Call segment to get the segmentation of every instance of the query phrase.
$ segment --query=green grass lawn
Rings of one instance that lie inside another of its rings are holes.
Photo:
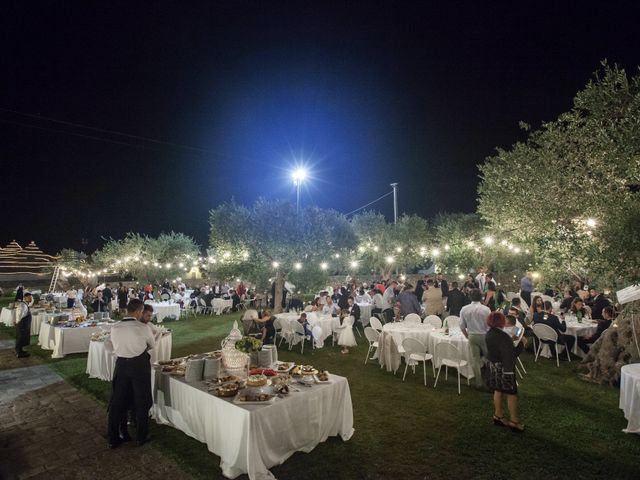
[[[530,354],[524,354],[523,360],[528,373],[519,385],[521,413],[527,431],[522,435],[491,425],[492,408],[491,395],[467,387],[463,378],[462,394],[458,396],[455,375],[433,387],[432,373],[428,371],[428,388],[423,387],[421,369],[414,375],[409,371],[403,384],[400,373],[395,376],[380,369],[374,362],[364,365],[365,341],[358,338],[360,345],[347,356],[341,356],[337,346],[314,351],[305,349],[305,356],[283,349],[279,355],[281,359],[314,364],[348,378],[353,402],[355,434],[348,443],[333,437],[308,454],[299,453],[271,471],[280,479],[307,478],[370,479],[435,479],[468,478],[507,479],[545,477],[570,479],[639,478],[640,436],[623,434],[621,430],[626,424],[618,404],[619,390],[582,382],[576,377],[576,363],[562,363],[559,369],[552,360],[542,359],[536,364]],[[171,428],[153,424],[153,446],[174,458],[196,478],[223,478],[219,468],[219,459],[202,444]],[[173,355],[177,356],[218,348],[237,314],[218,317],[200,317],[167,324],[173,331]],[[110,383],[88,378],[85,372],[86,354],[71,355],[63,359],[51,360],[50,354],[33,345],[28,349],[37,360],[47,364],[71,383],[106,404],[110,389]],[[5,338],[12,335],[11,328],[0,331]]]

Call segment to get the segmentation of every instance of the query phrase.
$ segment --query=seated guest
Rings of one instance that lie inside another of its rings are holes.
[[[544,302],[541,296],[536,296],[532,298],[531,306],[530,304],[529,309],[529,310],[526,317],[529,323],[533,320],[534,314],[538,312],[538,308],[544,311]]]
[[[559,307],[561,312],[567,312],[571,307],[573,301],[577,296],[574,290],[568,287],[564,291],[564,296],[561,302]]]
[[[334,317],[337,317],[340,311],[338,307],[333,301],[331,297],[327,295],[325,298],[325,304],[322,309],[322,313],[325,315],[330,315]]]
[[[551,302],[547,301],[544,304],[545,311],[539,311],[534,314],[533,321],[534,324],[543,324],[552,328],[558,335],[557,344],[564,344],[569,351],[573,348],[575,341],[575,337],[571,335],[566,335],[567,326],[565,320],[561,321],[557,316],[553,314],[552,306]],[[552,352],[552,356],[556,354],[556,345],[546,341],[542,342],[550,345]]]
[[[312,336],[312,331],[311,333],[310,325],[307,318],[307,313],[303,312],[298,319],[298,323],[302,324],[305,332],[305,335]]]
[[[382,312],[384,308],[384,300],[382,295],[380,291],[377,288],[373,290],[374,294],[372,298],[372,304],[373,306],[372,311],[372,315],[378,314],[382,313]]]
[[[276,333],[274,324],[275,318],[271,316],[271,312],[269,310],[265,310],[261,319],[260,318],[261,331],[262,335],[261,339],[264,345],[274,344],[275,338]]]
[[[590,301],[589,305],[591,308],[591,318],[595,320],[603,320],[603,313],[604,308],[610,305],[610,301],[601,293],[594,287],[592,285],[589,291],[590,297]]]
[[[610,305],[603,308],[602,313],[602,319],[598,321],[598,325],[597,329],[595,333],[589,337],[578,337],[578,346],[584,353],[588,353],[589,350],[594,342],[598,340],[605,330],[609,328],[615,316],[615,309]]]
[[[435,287],[433,279],[428,279],[426,283],[426,288],[422,296],[422,302],[425,306],[425,315],[440,315],[444,312],[444,307],[442,299],[442,291],[439,287]]]
[[[511,310],[515,310],[517,313],[516,318],[523,324],[525,323],[525,319],[526,315],[523,311],[521,305],[521,299],[518,297],[516,297],[511,300],[511,304],[509,308],[507,313],[511,313]]]
[[[589,315],[587,310],[584,305],[584,301],[580,297],[576,297],[573,301],[570,309],[568,313],[572,314],[574,316],[579,319],[588,318]]]

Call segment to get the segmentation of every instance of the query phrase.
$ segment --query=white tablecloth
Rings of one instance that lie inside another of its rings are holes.
[[[39,312],[32,315],[31,335],[39,335],[42,325],[47,321],[49,321],[56,316],[61,314],[46,313],[44,310]]]
[[[160,323],[166,318],[173,315],[176,319],[180,319],[180,305],[176,303],[172,304],[168,303],[160,303],[148,301],[145,303],[153,307],[157,322]]]
[[[400,365],[401,361],[402,341],[406,338],[414,338],[422,342],[428,349],[429,333],[433,330],[433,326],[426,324],[407,324],[404,322],[396,322],[383,325],[383,329],[379,341],[379,346],[373,358],[378,358],[380,364],[385,367],[387,371],[396,371]]]
[[[597,321],[585,320],[581,323],[577,323],[577,319],[569,317],[569,318],[565,320],[567,326],[566,335],[573,335],[575,339],[573,348],[571,352],[572,353],[583,358],[584,355],[577,342],[579,336],[587,337],[593,335],[597,330],[598,325]],[[551,351],[548,344],[543,344],[540,355],[547,358],[551,358]],[[564,350],[564,346],[558,351],[558,353]]]
[[[460,369],[460,374],[469,379],[474,378],[473,370],[471,364],[472,360],[470,351],[469,342],[459,329],[455,329],[451,330],[450,335],[445,335],[440,329],[429,332],[428,347],[428,352],[433,355],[433,361],[436,368],[440,366],[441,361],[440,357],[436,354],[436,345],[443,342],[452,344],[458,349],[461,355],[461,359],[467,361],[467,365]]]
[[[640,433],[640,363],[624,365],[621,369],[620,390],[620,398],[619,407],[623,410],[625,418],[628,420],[628,425],[623,431],[627,433]]]
[[[91,341],[89,347],[86,371],[90,378],[96,378],[107,381],[112,380],[115,367],[116,357],[106,349],[104,341]],[[172,339],[172,333],[162,336],[156,344],[155,348],[149,351],[152,363],[171,359]]]
[[[38,343],[43,349],[52,350],[52,358],[61,358],[68,354],[88,352],[91,336],[94,333],[106,330],[110,330],[111,324],[102,323],[95,327],[85,327],[69,328],[54,326],[43,322],[40,330]]]
[[[15,322],[15,310],[13,309],[6,308],[2,308],[0,315],[0,323],[4,324],[9,327],[14,326]]]
[[[353,413],[349,386],[346,378],[332,375],[332,383],[301,388],[283,399],[277,398],[272,405],[238,405],[229,400],[216,397],[198,388],[202,383],[188,384],[181,379],[158,373],[164,377],[163,382],[171,394],[165,403],[165,393],[154,388],[154,405],[151,413],[158,423],[167,424],[206,444],[209,450],[220,457],[222,473],[229,479],[246,473],[251,480],[271,480],[275,478],[268,469],[284,462],[297,451],[309,452],[329,437],[340,435],[345,442],[353,435]],[[155,371],[151,379],[155,383]],[[302,470],[299,477],[305,477]]]
[[[229,299],[228,300],[220,298],[214,298],[211,302],[212,309],[214,314],[218,315],[222,314],[223,310],[226,308],[231,308],[233,305],[233,300]]]
[[[323,333],[316,343],[316,348],[322,348],[326,339],[332,336],[333,328],[340,325],[340,319],[337,317],[333,317],[329,315],[323,315],[316,312],[307,312],[307,320],[310,326],[310,329],[317,325],[321,327]],[[297,322],[300,316],[300,313],[290,312],[283,312],[285,313],[276,314],[275,317],[281,320],[281,324],[285,322],[289,323],[292,322]]]

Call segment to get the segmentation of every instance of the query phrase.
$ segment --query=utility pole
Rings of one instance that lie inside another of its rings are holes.
[[[393,190],[394,213],[394,224],[398,223],[397,222],[398,211],[397,196],[397,191],[398,183],[393,183],[389,185],[392,186]]]

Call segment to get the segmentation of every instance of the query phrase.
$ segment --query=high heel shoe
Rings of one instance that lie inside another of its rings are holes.
[[[507,424],[503,417],[499,417],[494,415],[493,418],[493,423],[495,426],[499,426],[503,427],[508,425]]]
[[[519,433],[523,433],[525,429],[524,425],[520,423],[517,423],[512,421],[508,421],[507,425],[511,430],[512,432]]]

